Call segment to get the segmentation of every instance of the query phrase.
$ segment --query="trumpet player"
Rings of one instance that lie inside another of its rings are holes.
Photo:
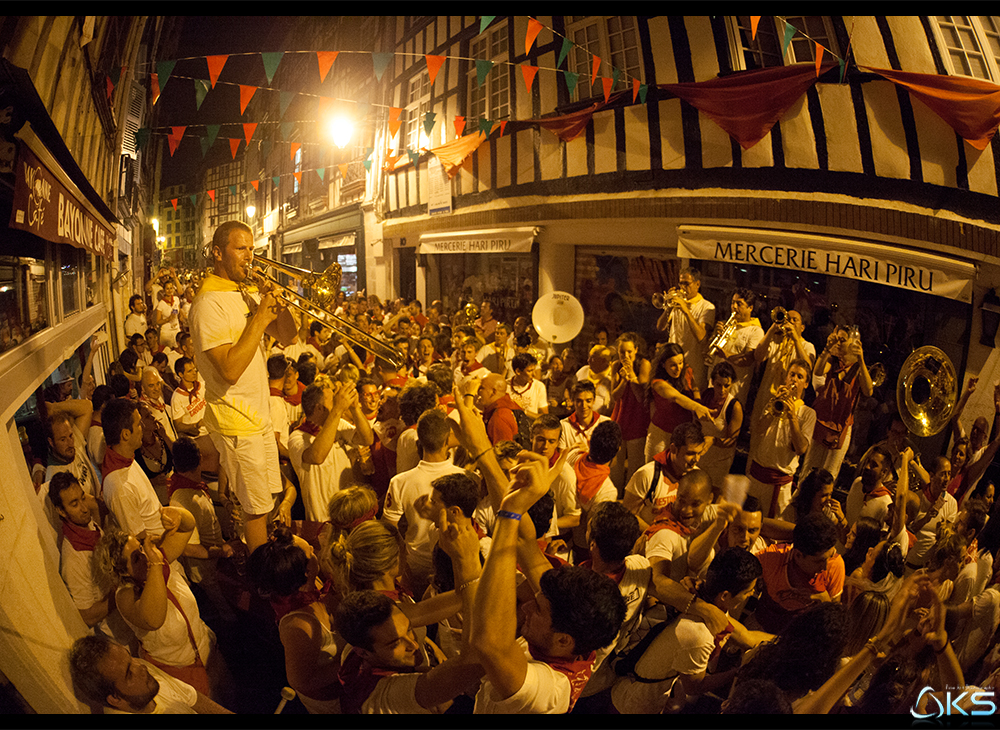
[[[816,424],[816,412],[804,404],[802,398],[811,373],[810,362],[798,358],[789,363],[783,384],[775,389],[773,396],[752,425],[752,430],[761,434],[751,450],[747,475],[750,479],[749,493],[756,497],[765,508],[764,517],[775,517],[783,511],[791,499],[791,485],[801,456],[807,452]]]
[[[716,315],[715,306],[700,294],[700,272],[696,269],[689,267],[684,269],[679,273],[678,287],[670,291],[676,295],[667,297],[666,306],[657,323],[658,331],[669,331],[668,341],[680,345],[685,354],[685,361],[691,365],[697,390],[704,390],[707,385],[707,375],[705,363],[709,335],[715,325]]]
[[[281,345],[291,344],[296,338],[296,324],[283,301],[268,287],[262,288],[258,298],[243,291],[241,287],[252,275],[254,241],[251,229],[241,221],[227,221],[216,229],[208,252],[214,270],[205,279],[192,305],[189,317],[195,352],[195,362],[206,383],[205,398],[207,402],[204,422],[243,510],[246,542],[251,552],[267,540],[267,518],[274,505],[273,495],[283,493],[277,447],[270,416],[268,376],[262,342],[265,333],[275,337]]]
[[[758,319],[753,316],[753,309],[756,302],[756,295],[748,288],[738,288],[734,291],[731,301],[731,319],[726,324],[716,323],[717,337],[728,326],[733,330],[721,345],[710,355],[712,370],[721,361],[726,360],[731,364],[736,372],[736,379],[731,390],[734,396],[745,409],[751,377],[756,364],[755,357],[756,348],[765,335]]]

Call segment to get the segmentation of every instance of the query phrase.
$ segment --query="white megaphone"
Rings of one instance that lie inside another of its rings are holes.
[[[532,311],[532,324],[540,337],[547,342],[554,344],[560,344],[569,342],[575,338],[583,328],[584,320],[584,313],[581,303],[573,296],[565,292],[556,291],[542,296],[536,302]]]

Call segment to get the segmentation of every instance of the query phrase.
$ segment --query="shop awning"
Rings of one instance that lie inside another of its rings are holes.
[[[355,247],[356,243],[356,233],[352,232],[348,234],[329,237],[319,239],[318,249],[322,250],[348,246]]]
[[[115,226],[102,215],[64,171],[55,158],[33,131],[27,122],[15,135],[18,140],[18,155],[15,167],[15,182],[10,227],[30,233],[52,242],[68,244],[110,259],[114,257],[116,238]]]
[[[529,226],[524,227],[429,233],[420,235],[418,254],[497,253],[529,253],[535,238],[541,231],[541,227]]]
[[[905,249],[890,245],[795,232],[734,228],[678,225],[678,257],[748,265],[767,266],[849,278],[967,302],[971,301],[976,268],[974,264],[961,260]]]

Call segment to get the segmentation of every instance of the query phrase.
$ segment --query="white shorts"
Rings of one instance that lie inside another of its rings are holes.
[[[250,515],[263,515],[271,512],[274,505],[273,494],[280,494],[283,490],[276,440],[272,434],[265,434],[246,436],[228,436],[210,432],[210,436],[219,452],[221,465],[228,476],[230,485],[239,500],[244,511]]]

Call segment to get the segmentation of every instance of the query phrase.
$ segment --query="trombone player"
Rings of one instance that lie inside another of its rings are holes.
[[[657,330],[662,331],[669,331],[668,342],[679,344],[684,352],[685,362],[692,367],[695,384],[700,391],[704,391],[708,384],[705,364],[709,334],[714,328],[716,316],[715,306],[700,294],[700,273],[696,268],[688,267],[680,271],[677,288],[663,294],[663,311],[657,322]],[[660,302],[653,302],[655,306]]]
[[[191,307],[189,316],[197,366],[206,383],[206,412],[204,423],[220,454],[221,463],[242,506],[247,546],[251,552],[267,540],[267,519],[274,506],[274,495],[284,492],[270,414],[268,378],[263,343],[264,333],[270,334],[282,345],[289,345],[296,339],[296,324],[284,301],[266,283],[257,295],[248,293],[246,287],[253,278],[254,239],[250,227],[240,221],[228,221],[217,227],[208,251],[213,272],[207,275]]]

